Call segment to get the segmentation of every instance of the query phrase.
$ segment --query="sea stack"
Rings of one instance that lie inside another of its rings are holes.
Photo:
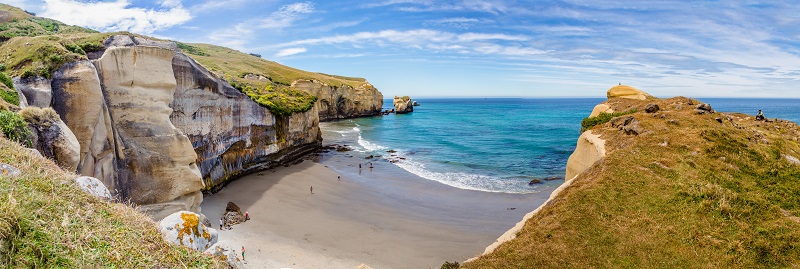
[[[412,102],[410,97],[408,96],[395,96],[393,102],[395,109],[396,113],[399,114],[403,114],[411,112],[413,112],[413,102]]]

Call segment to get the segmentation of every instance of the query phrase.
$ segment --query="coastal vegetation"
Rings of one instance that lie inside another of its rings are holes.
[[[14,112],[4,109],[0,109],[0,129],[2,129],[2,132],[5,137],[13,141],[21,144],[27,146],[32,146],[32,133],[27,123],[22,116]]]
[[[744,114],[700,113],[694,109],[695,100],[678,97],[664,100],[609,100],[615,110],[638,109],[631,114],[646,131],[639,135],[629,135],[608,124],[598,124],[591,131],[606,141],[607,157],[580,175],[553,201],[527,221],[515,239],[500,245],[494,252],[462,266],[466,268],[650,268],[654,267],[675,268],[769,268],[796,267],[800,265],[800,173],[800,141],[800,129],[797,124],[786,121],[764,122]],[[663,109],[657,113],[645,113],[642,108],[645,103],[656,103]]]
[[[0,163],[13,164],[21,173],[15,177],[6,170],[0,176],[0,268],[71,268],[94,267],[125,268],[228,268],[224,262],[185,247],[172,245],[166,242],[148,217],[126,204],[107,202],[86,193],[71,183],[76,175],[62,171],[53,162],[36,155],[14,142],[0,137]]]
[[[584,118],[581,122],[581,132],[591,129],[597,125],[604,124],[608,122],[612,119],[617,117],[626,115],[634,113],[638,110],[635,109],[630,110],[621,112],[611,112],[613,113],[602,112],[594,117],[590,117]]]

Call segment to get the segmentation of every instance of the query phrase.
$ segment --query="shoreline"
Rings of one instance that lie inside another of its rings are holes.
[[[251,220],[220,232],[220,244],[239,251],[243,245],[247,250],[246,268],[355,268],[363,264],[376,268],[436,268],[446,261],[462,261],[478,255],[527,213],[545,202],[553,188],[544,185],[539,193],[531,194],[491,193],[459,189],[416,176],[384,160],[372,160],[376,168],[362,168],[359,175],[357,164],[364,160],[345,153],[332,152],[286,167],[279,167],[243,176],[216,193],[206,196],[202,204],[203,212],[215,225],[228,201],[236,203],[242,210],[250,212]],[[310,186],[314,186],[314,194],[310,193]]]

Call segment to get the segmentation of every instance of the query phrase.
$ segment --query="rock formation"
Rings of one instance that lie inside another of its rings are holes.
[[[201,216],[193,212],[184,211],[180,211],[169,215],[160,221],[158,225],[163,238],[169,242],[178,245],[182,245],[196,250],[205,251],[218,242],[218,233],[215,229],[205,226],[201,221]]]
[[[44,156],[54,161],[62,168],[68,171],[75,171],[79,163],[80,157],[80,145],[76,137],[53,109],[49,108],[42,109],[32,106],[24,108],[20,113],[23,117],[28,122],[34,138],[34,147]]]
[[[320,121],[326,121],[338,119],[380,115],[383,104],[383,96],[374,86],[367,82],[354,88],[348,85],[344,85],[340,87],[331,86],[315,80],[298,80],[293,82],[291,86],[295,88],[309,93],[318,97],[316,105],[319,112]]]
[[[98,179],[91,177],[81,176],[74,179],[74,182],[82,189],[88,193],[96,197],[108,200],[112,199],[110,192],[102,182]]]
[[[411,98],[408,96],[395,96],[393,102],[395,108],[395,112],[398,114],[403,114],[411,112],[413,112],[413,104]]]
[[[602,103],[595,106],[589,116],[590,117],[595,117],[599,115],[601,113],[613,113],[614,111],[609,105]]]
[[[617,97],[622,98],[634,99],[639,100],[644,100],[652,96],[642,91],[630,86],[624,85],[619,85],[613,87],[607,91],[607,95],[608,99]]]
[[[15,87],[20,94],[21,98],[25,100],[25,106],[34,106],[42,108],[50,106],[52,100],[51,81],[48,79],[41,77],[31,77],[26,79],[16,78],[12,79]]]
[[[591,130],[584,132],[578,139],[576,148],[569,158],[567,163],[565,179],[571,179],[581,173],[582,173],[593,165],[599,160],[604,157],[606,153],[605,148],[605,141],[597,135],[593,134]]]
[[[187,135],[197,154],[197,159],[206,190],[214,191],[219,189],[229,180],[237,175],[282,164],[312,151],[321,145],[321,133],[319,129],[319,113],[316,106],[307,112],[296,113],[286,118],[276,118],[266,108],[262,107],[224,81],[215,76],[186,55],[179,53],[173,58],[172,66],[177,84],[174,99],[170,105],[173,109],[170,120]]]

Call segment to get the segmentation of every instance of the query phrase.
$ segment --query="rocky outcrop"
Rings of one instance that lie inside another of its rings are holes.
[[[29,78],[14,78],[13,82],[18,92],[23,93],[20,95],[24,96],[26,106],[34,106],[42,108],[50,107],[52,99],[51,82],[49,79],[41,77],[31,77]]]
[[[80,158],[80,145],[76,137],[67,126],[59,117],[57,113],[49,107],[42,109],[32,106],[23,109],[20,113],[23,117],[28,122],[34,138],[34,147],[44,156],[54,161],[63,169],[72,172],[76,171]]]
[[[140,209],[157,219],[166,214],[180,210],[199,212],[199,205],[202,200],[201,190],[203,186],[199,169],[195,162],[197,158],[189,139],[169,121],[172,110],[168,105],[173,101],[176,84],[172,68],[172,61],[175,51],[157,47],[132,46],[130,47],[112,47],[107,49],[102,57],[95,62],[100,77],[115,133],[118,139],[117,158],[117,177],[122,186],[123,196],[140,205]]]
[[[169,105],[174,109],[169,119],[187,135],[198,156],[197,160],[205,186],[204,190],[213,191],[218,190],[228,181],[238,175],[283,164],[316,149],[321,143],[321,133],[319,129],[319,113],[316,106],[307,112],[297,113],[285,118],[278,118],[224,81],[216,77],[188,56],[178,52],[173,59],[172,64],[177,85],[173,102]]]
[[[229,267],[233,269],[240,268],[244,268],[244,264],[242,262],[238,257],[239,257],[234,250],[234,247],[229,247],[228,245],[221,243],[216,243],[209,248],[203,253],[223,260],[227,263]]]
[[[395,108],[395,112],[398,114],[402,114],[406,113],[413,112],[413,103],[410,97],[408,96],[395,96],[393,100],[393,103]]]
[[[93,177],[102,181],[110,190],[121,190],[124,185],[117,181],[116,172],[116,152],[117,146],[109,112],[96,68],[90,61],[82,61],[74,63],[67,64],[53,74],[52,86],[53,94],[53,107],[59,114],[75,135],[80,145],[80,159],[76,172],[81,175]],[[116,191],[112,194],[117,195]]]
[[[319,112],[320,121],[326,121],[338,119],[380,115],[383,104],[383,95],[370,83],[366,82],[354,88],[348,85],[344,85],[340,87],[331,86],[315,80],[298,80],[293,82],[291,86],[311,94],[318,97],[316,105]]]
[[[590,117],[595,117],[599,115],[601,113],[613,113],[614,111],[609,105],[602,103],[595,106],[589,116]]]
[[[630,86],[624,85],[619,85],[613,87],[607,91],[607,96],[609,99],[617,97],[622,98],[641,100],[644,100],[652,96],[642,91]]]
[[[576,176],[585,171],[605,156],[606,152],[605,147],[605,140],[601,139],[598,135],[593,134],[591,130],[589,131],[585,131],[578,139],[576,148],[569,158],[567,164],[565,178],[567,179],[571,179]]]
[[[201,216],[193,212],[184,211],[180,211],[169,215],[161,220],[158,225],[163,238],[169,242],[178,245],[182,245],[196,250],[205,251],[218,242],[218,233],[215,229],[208,227],[201,222]]]

